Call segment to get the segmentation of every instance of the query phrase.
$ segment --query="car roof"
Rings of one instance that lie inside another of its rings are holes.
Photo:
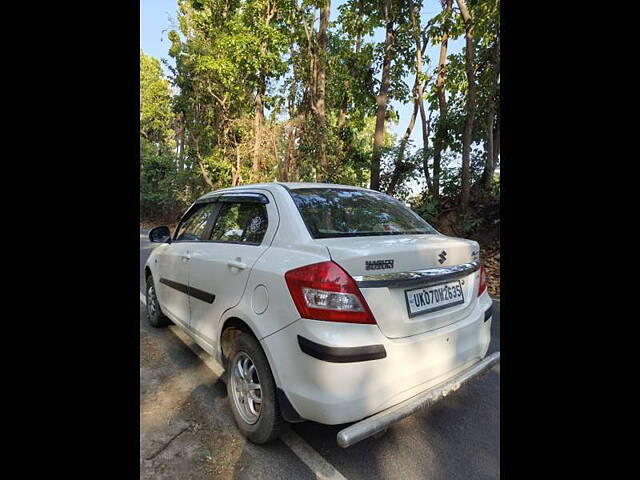
[[[237,192],[255,188],[266,189],[270,191],[283,187],[289,190],[292,190],[308,188],[323,188],[369,190],[369,189],[356,186],[327,183],[301,182],[269,182],[267,183],[260,183],[244,185],[216,190],[208,193],[200,197],[198,200],[200,200],[225,193]]]

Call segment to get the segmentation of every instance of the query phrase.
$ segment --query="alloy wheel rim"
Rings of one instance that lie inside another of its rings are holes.
[[[147,307],[148,313],[150,317],[154,317],[156,312],[156,302],[154,288],[151,284],[148,289],[147,302]]]
[[[258,374],[255,364],[249,355],[244,352],[238,352],[235,356],[232,363],[231,385],[233,400],[237,410],[243,420],[249,424],[255,424],[258,420],[260,416],[262,408],[262,397],[260,380]]]

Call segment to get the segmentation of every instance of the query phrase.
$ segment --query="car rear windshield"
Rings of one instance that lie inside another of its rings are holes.
[[[413,234],[433,234],[437,233],[428,223],[396,199],[378,192],[362,190],[319,188],[290,189],[294,201],[312,237],[316,239],[323,238],[362,236],[402,235]]]

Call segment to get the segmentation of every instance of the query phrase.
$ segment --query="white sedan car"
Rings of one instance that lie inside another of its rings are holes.
[[[338,444],[345,447],[384,430],[392,423],[424,407],[498,363],[500,352],[488,356],[492,310],[477,242],[442,235],[398,200],[379,192],[351,186],[309,183],[265,183],[219,190],[200,197],[183,216],[172,236],[167,226],[151,230],[150,241],[160,243],[148,258],[145,269],[148,320],[155,328],[174,322],[223,365],[230,404],[238,427],[251,442],[263,443],[278,437],[289,422],[312,421],[332,425],[356,422],[337,433]]]

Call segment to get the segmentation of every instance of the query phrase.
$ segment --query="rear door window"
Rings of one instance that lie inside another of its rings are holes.
[[[256,245],[261,244],[267,229],[268,223],[267,211],[265,205],[257,203],[246,203],[239,202],[235,203],[223,203],[211,232],[210,241],[237,243]]]

